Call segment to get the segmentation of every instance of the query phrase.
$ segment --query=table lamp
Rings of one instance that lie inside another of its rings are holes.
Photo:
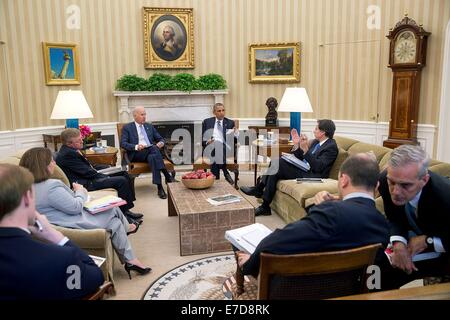
[[[79,128],[79,118],[93,118],[93,115],[87,102],[81,90],[62,90],[64,91],[59,91],[51,114],[50,119],[66,119],[66,128]]]
[[[307,93],[305,88],[299,87],[286,88],[286,89],[281,100],[278,110],[280,112],[290,112],[290,129],[296,128],[300,135],[301,123],[301,112],[313,112],[313,110]]]

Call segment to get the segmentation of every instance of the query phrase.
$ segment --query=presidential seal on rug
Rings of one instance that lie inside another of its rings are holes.
[[[236,270],[236,261],[233,254],[227,254],[198,259],[178,267],[166,273],[152,283],[143,296],[143,300],[231,300],[235,291],[235,285],[234,274]],[[247,293],[256,292],[256,283],[245,276],[245,287]]]

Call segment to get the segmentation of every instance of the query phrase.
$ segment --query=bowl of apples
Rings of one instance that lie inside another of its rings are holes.
[[[206,172],[202,170],[198,170],[196,171],[190,172],[183,175],[181,180],[185,187],[189,188],[190,189],[206,189],[210,187],[214,184],[215,176],[210,172]]]

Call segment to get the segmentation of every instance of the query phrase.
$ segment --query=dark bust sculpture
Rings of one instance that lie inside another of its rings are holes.
[[[278,105],[276,98],[272,97],[271,97],[266,100],[266,107],[267,105],[269,111],[268,112],[266,116],[266,126],[269,127],[278,127],[278,124],[277,113],[276,109]]]

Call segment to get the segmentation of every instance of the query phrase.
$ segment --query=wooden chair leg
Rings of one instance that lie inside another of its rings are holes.
[[[233,170],[234,174],[234,188],[237,190],[239,190],[238,183],[239,175],[239,171],[240,170],[237,169]]]
[[[237,252],[235,252],[236,266],[235,281],[236,279],[236,297],[237,297],[244,293],[244,276],[240,267],[239,268]]]
[[[136,176],[134,175],[129,175],[131,180],[132,194],[135,194],[135,180]]]

